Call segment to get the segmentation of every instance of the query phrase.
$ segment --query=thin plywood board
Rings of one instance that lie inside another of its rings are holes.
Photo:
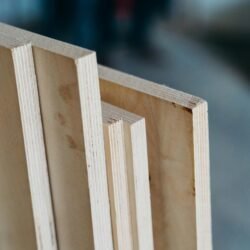
[[[212,250],[211,227],[210,182],[209,161],[208,123],[207,108],[207,103],[203,100],[197,97],[123,73],[101,66],[99,66],[99,75],[102,100],[145,117],[147,129],[151,197],[151,201],[153,221],[154,245],[156,250]]]
[[[104,133],[106,148],[107,169],[110,179],[110,188],[112,195],[114,201],[118,200],[117,203],[119,208],[119,204],[123,204],[121,208],[123,209],[128,206],[130,209],[130,213],[127,217],[131,219],[131,224],[124,227],[127,228],[127,232],[133,233],[132,234],[131,240],[128,235],[126,240],[121,228],[119,229],[120,235],[120,241],[119,239],[119,235],[114,235],[113,239],[117,239],[115,245],[116,249],[135,249],[148,250],[153,249],[152,219],[151,212],[148,164],[145,118],[144,118],[104,102],[103,101],[102,106],[103,111]],[[121,191],[126,186],[125,192],[125,201],[118,202],[122,196],[113,197]],[[113,207],[112,221],[116,214]],[[123,215],[122,219],[125,220],[124,217],[125,212],[119,211]],[[118,228],[115,224],[113,227],[113,235],[114,233],[114,228]],[[116,192],[112,190],[114,188],[119,190]],[[121,169],[121,174],[116,174]],[[120,247],[117,245],[121,242]],[[114,171],[115,175],[111,175]],[[123,227],[122,223],[119,224]]]
[[[118,120],[110,119],[109,112],[106,107],[103,107],[103,114],[104,112],[103,121],[104,137],[106,157],[106,165],[108,177],[109,190],[110,198],[111,214],[113,235],[114,245],[114,249],[119,250],[133,250],[133,238],[131,222],[130,205],[128,184],[127,171],[126,158],[124,138],[124,126],[122,120]]]
[[[54,222],[48,177],[46,157],[39,103],[35,70],[32,53],[32,48],[30,44],[23,45],[19,42],[6,36],[0,36],[0,90],[0,110],[1,118],[0,129],[1,139],[0,148],[1,153],[0,158],[0,222],[0,249],[25,249],[30,250],[37,249],[41,250],[45,248],[51,250],[56,250],[57,246],[55,234]]]
[[[56,225],[58,244],[60,250],[76,249],[112,249],[112,239],[111,224],[104,150],[101,109],[100,97],[97,72],[96,56],[93,52],[19,29],[1,23],[0,28],[0,35],[4,34],[24,42],[32,42],[33,50],[44,129],[50,178]]]

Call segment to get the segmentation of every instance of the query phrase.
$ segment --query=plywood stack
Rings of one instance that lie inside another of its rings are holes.
[[[9,250],[113,250],[212,250],[209,159],[207,103],[199,98],[101,66],[97,65],[94,52],[15,28],[4,24],[0,24],[0,214],[0,249]]]

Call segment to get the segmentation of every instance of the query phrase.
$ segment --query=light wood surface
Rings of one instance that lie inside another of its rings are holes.
[[[0,243],[1,249],[35,249],[34,243],[39,250],[46,249],[53,250],[57,250],[52,206],[49,183],[46,157],[39,103],[39,99],[32,52],[32,48],[30,44],[22,45],[21,41],[2,35],[0,36],[1,60],[3,71],[1,75],[1,117],[11,116],[16,127],[14,130],[13,125],[7,128],[3,123],[7,123],[4,118],[1,123],[1,133],[3,133],[3,139],[1,136],[1,143],[3,154],[0,158],[2,168],[8,169],[13,171],[13,179],[10,179],[9,172],[1,171],[1,177],[5,178],[4,185],[8,182],[12,187],[1,188],[1,192],[5,192],[5,199],[1,201],[1,205],[0,214],[4,217],[0,235]],[[20,199],[23,199],[23,207],[26,211],[19,209],[19,203],[7,212],[7,207],[12,205]],[[36,240],[34,237],[34,232],[30,232],[33,219],[36,233]],[[27,221],[23,221],[15,216],[18,216],[26,218]],[[31,194],[32,210],[30,212],[30,196]],[[11,151],[10,146],[15,147],[13,155]],[[19,193],[19,189],[25,191],[24,193]],[[7,97],[6,104],[2,101]],[[6,145],[5,140],[10,142]],[[15,151],[19,152],[16,157]],[[28,179],[25,177],[28,173]],[[14,162],[12,158],[16,158]]]
[[[100,96],[98,81],[96,57],[93,52],[47,38],[6,25],[0,24],[0,34],[7,34],[24,42],[32,42],[40,100],[49,169],[58,243],[58,247],[62,250],[72,249],[76,250],[89,249],[113,249],[111,224],[104,150]]]
[[[57,246],[54,220],[51,196],[45,147],[39,101],[38,88],[37,84],[34,64],[31,44],[18,48],[12,49],[16,78],[20,112],[22,124],[23,134],[30,185],[34,218],[36,230],[38,249],[47,249],[56,250]]]
[[[120,119],[116,120],[116,119],[112,117],[112,107],[109,106],[103,103],[103,121],[104,137],[106,157],[106,165],[108,177],[110,200],[112,224],[114,245],[114,249],[119,250],[133,250],[133,238],[131,220],[130,205],[129,192],[127,171],[126,154],[125,148],[124,127],[123,121]]]
[[[160,250],[212,250],[211,229],[210,181],[209,166],[208,129],[207,103],[199,98],[147,81],[101,66],[99,66],[99,74],[102,100],[145,117],[147,129],[147,134],[149,158],[150,185],[151,193],[153,223],[154,243],[155,249]]]
[[[108,149],[108,159],[107,168],[112,165],[112,157],[109,156],[113,152],[114,156],[114,162],[118,164],[113,164],[114,171],[117,171],[117,167],[122,166],[124,172],[124,165],[125,167],[125,173],[123,175],[127,182],[126,185],[128,193],[128,201],[130,209],[131,228],[133,247],[133,249],[137,249],[146,250],[153,249],[152,218],[151,211],[148,164],[147,145],[146,136],[145,119],[142,117],[104,102],[102,102],[104,126],[106,138],[106,154]],[[112,182],[117,182],[121,185],[121,181],[119,179]],[[119,150],[116,145],[120,146]],[[115,153],[117,149],[118,153],[114,154]],[[127,239],[126,242],[130,242]]]
[[[27,167],[26,153],[22,128],[22,124],[19,106],[18,96],[16,84],[14,63],[12,46],[6,42],[0,39],[0,115],[1,119],[0,124],[0,223],[0,249],[13,250],[13,249],[20,250],[26,249],[31,250],[37,249],[32,207],[31,197]]]

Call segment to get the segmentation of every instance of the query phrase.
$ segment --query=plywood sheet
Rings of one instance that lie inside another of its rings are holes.
[[[109,152],[106,158],[111,160],[107,165],[112,167],[112,158],[110,156],[112,152],[115,156],[114,163],[121,163],[119,164],[114,164],[114,173],[120,165],[125,169],[125,173],[122,175],[125,180],[125,184],[128,194],[128,198],[127,203],[130,208],[130,212],[129,216],[131,221],[130,229],[132,234],[133,249],[139,249],[148,250],[153,249],[152,221],[149,182],[148,160],[147,149],[145,119],[142,117],[112,105],[102,102],[105,137],[106,145],[105,150]],[[117,145],[120,145],[119,156],[113,152],[118,149]],[[121,180],[113,180],[117,182],[119,187]],[[130,241],[127,239],[126,243]],[[125,234],[121,234],[122,237]]]
[[[8,250],[16,249],[19,250],[25,249],[29,250],[38,249],[43,249],[42,245],[50,249],[56,249],[55,234],[53,226],[53,217],[52,213],[51,200],[47,200],[49,193],[49,187],[48,182],[46,157],[41,125],[41,119],[39,111],[37,88],[36,84],[31,45],[22,45],[15,40],[10,40],[6,37],[0,36],[0,115],[1,119],[0,126],[0,227],[0,248]],[[28,85],[25,93],[23,87],[24,82]],[[38,129],[34,132],[34,128],[36,121],[38,124]],[[30,100],[35,102],[30,106]],[[25,95],[29,92],[29,96]]]
[[[207,103],[203,100],[194,96],[126,74],[101,66],[99,66],[99,74],[102,100],[139,115],[145,117],[147,129],[147,138],[148,142],[150,182],[153,223],[154,243],[156,250],[208,250],[212,249],[211,230],[210,180],[209,165],[208,128]]]
[[[53,202],[54,208],[58,243],[59,249],[112,249],[112,239],[110,213],[105,163],[100,97],[97,72],[96,55],[92,52],[84,49],[47,38],[3,24],[0,24],[0,35],[7,34],[14,39],[24,42],[32,42],[33,50],[44,130]]]

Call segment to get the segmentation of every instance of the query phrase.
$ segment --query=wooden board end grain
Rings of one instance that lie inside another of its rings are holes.
[[[25,249],[29,250],[36,249],[41,249],[57,250],[57,245],[54,224],[54,219],[50,193],[47,164],[40,111],[39,100],[31,44],[23,45],[15,39],[0,35],[1,87],[1,98],[0,96],[1,108],[0,112],[2,121],[0,126],[1,140],[1,153],[0,158],[1,164],[1,195],[0,218],[1,222],[0,237],[0,248],[5,249]]]
[[[104,137],[106,156],[106,165],[108,177],[109,189],[111,212],[113,235],[114,245],[114,249],[125,250],[133,250],[133,239],[131,223],[130,206],[128,184],[127,175],[126,156],[124,144],[124,126],[122,120],[118,120],[110,119],[109,115],[106,116],[106,107],[103,108],[104,117],[103,121]]]

